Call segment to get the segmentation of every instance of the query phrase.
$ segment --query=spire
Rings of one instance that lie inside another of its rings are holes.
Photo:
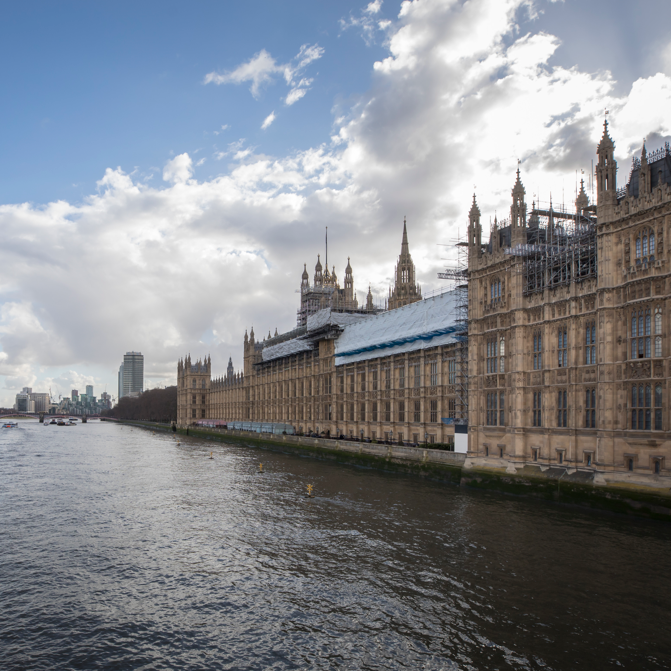
[[[374,309],[372,292],[371,291],[371,287],[369,283],[369,291],[367,295],[366,308],[368,311],[372,311]]]
[[[589,200],[584,188],[584,179],[581,178],[580,185],[580,190],[578,195],[576,199],[576,210],[581,213],[589,204]]]
[[[309,276],[307,272],[306,265],[305,263],[304,265],[304,270],[302,276],[302,280],[308,281],[309,280]]]
[[[404,215],[404,223],[402,241],[402,245],[401,254],[404,255],[404,254],[409,255],[409,247],[408,243],[407,232],[406,218]]]
[[[476,196],[474,192],[473,196],[473,200],[471,208],[469,212],[469,219],[472,221],[480,217],[481,213],[476,201]],[[518,171],[518,179],[519,177],[519,169]]]

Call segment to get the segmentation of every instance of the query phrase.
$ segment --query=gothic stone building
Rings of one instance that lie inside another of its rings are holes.
[[[515,470],[528,465],[582,469],[610,481],[667,480],[671,456],[671,418],[669,407],[671,281],[665,240],[671,238],[671,152],[668,146],[648,156],[644,145],[640,160],[635,158],[627,186],[617,190],[614,148],[606,123],[597,151],[596,204],[590,204],[582,182],[574,213],[533,205],[529,213],[518,169],[508,223],[495,221],[488,244],[483,244],[480,212],[474,198],[469,218],[469,456],[474,464]]]
[[[192,363],[190,357],[178,363],[178,422],[182,427],[198,421],[289,423],[299,432],[408,442],[452,443],[454,434],[455,390],[457,357],[456,349],[461,345],[460,326],[455,319],[455,294],[451,292],[421,301],[414,268],[407,265],[409,254],[405,224],[399,265],[408,272],[397,273],[394,294],[406,303],[401,307],[376,314],[361,312],[354,304],[349,311],[342,306],[328,306],[306,316],[305,322],[292,331],[257,341],[253,329],[244,338],[244,370],[235,374],[231,361],[225,376],[212,379],[210,358]]]

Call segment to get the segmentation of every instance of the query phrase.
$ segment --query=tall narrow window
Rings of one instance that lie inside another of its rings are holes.
[[[456,360],[451,358],[448,362],[448,384],[452,385],[456,384]]]
[[[662,430],[662,385],[656,385],[655,390],[655,430],[660,431]]]
[[[414,406],[413,419],[414,423],[420,423],[421,421],[421,403],[420,401],[416,401],[414,402]]]
[[[363,373],[360,373],[360,391],[365,392],[366,390],[366,377],[365,372],[361,372]]]
[[[398,406],[398,421],[402,423],[403,422],[405,422],[405,402],[403,401],[399,401]]]
[[[567,367],[567,330],[564,326],[558,330],[558,367]]]
[[[420,364],[415,364],[414,367],[414,388],[420,388],[421,384],[421,369]]]
[[[405,387],[405,369],[406,368],[403,367],[399,368],[399,389],[404,389]]]
[[[533,426],[538,427],[542,426],[542,392],[533,392]]]
[[[590,365],[596,364],[596,328],[595,321],[590,321],[586,323],[585,331],[586,335],[585,352],[585,364]]]
[[[651,386],[642,384],[632,386],[631,399],[631,428],[634,430],[651,430]]]
[[[372,390],[377,392],[378,388],[378,371],[379,370],[375,369],[372,372]]]
[[[386,422],[390,422],[391,420],[391,402],[387,401],[386,403],[385,401],[385,417],[384,421]]]
[[[495,392],[486,394],[487,407],[486,414],[486,424],[492,426],[497,425],[498,415],[498,394]]]
[[[558,398],[557,405],[557,426],[563,428],[567,428],[567,390],[559,390],[557,393]]]
[[[538,331],[534,334],[533,341],[533,366],[534,370],[542,370],[542,335],[540,331]]]
[[[651,312],[649,308],[644,310],[633,311],[631,319],[631,358],[649,358],[651,355]]]
[[[373,402],[372,405],[372,421],[377,423],[378,419],[378,406],[377,402]]]
[[[504,374],[505,370],[505,337],[501,335],[499,346],[499,372]]]
[[[649,238],[649,253],[650,257],[654,257],[655,251],[655,237],[654,233],[651,232]]]
[[[361,423],[366,421],[366,405],[365,403],[361,403],[360,408],[360,419]]]
[[[496,374],[498,371],[498,342],[496,338],[487,341],[486,345],[487,349],[486,366],[487,374]]]
[[[654,322],[655,342],[655,350],[654,357],[662,357],[662,312],[661,307],[656,307],[655,310]]]
[[[430,383],[432,387],[437,386],[438,382],[438,366],[437,362],[430,362]]]
[[[505,426],[505,392],[499,392],[499,426]]]
[[[437,400],[430,400],[430,423],[438,423],[438,404]]]
[[[391,388],[391,369],[389,368],[385,368],[384,370],[384,374],[385,390],[390,390]]]
[[[585,389],[585,428],[596,428],[596,389],[592,388]]]
[[[640,260],[641,254],[641,239],[639,235],[636,240],[636,258]]]

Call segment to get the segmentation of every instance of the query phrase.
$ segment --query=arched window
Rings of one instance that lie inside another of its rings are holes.
[[[648,239],[647,235],[644,234],[642,240],[642,254],[645,258],[648,254]]]
[[[586,335],[585,352],[585,365],[596,364],[596,345],[595,347],[596,334],[595,321],[586,322],[586,327],[585,331]]]
[[[641,256],[641,239],[639,235],[636,240],[636,257],[638,260]]]
[[[505,336],[501,336],[500,341],[499,356],[500,354],[500,368],[499,372],[504,374],[505,370]]]
[[[662,312],[661,307],[655,307],[655,335],[661,335],[662,331]]]
[[[651,232],[649,236],[649,252],[650,256],[654,256],[655,250],[655,237],[654,233]]]

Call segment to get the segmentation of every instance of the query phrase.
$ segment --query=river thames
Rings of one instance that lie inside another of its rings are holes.
[[[43,426],[27,420],[17,429],[0,430],[0,669],[18,669],[580,669],[671,669],[671,576],[671,526],[470,491],[446,485],[246,447],[185,438],[107,423],[92,422],[74,427]],[[314,485],[315,498],[303,497],[308,484]]]

